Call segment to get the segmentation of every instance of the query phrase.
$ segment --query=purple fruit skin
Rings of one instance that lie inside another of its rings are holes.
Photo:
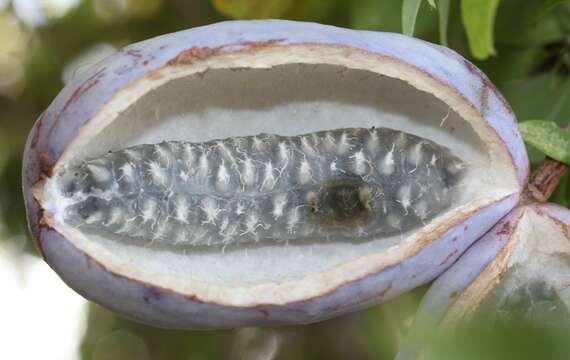
[[[422,343],[425,334],[421,333],[422,329],[435,329],[458,297],[475,281],[478,276],[495,258],[509,241],[520,218],[530,206],[543,215],[570,226],[570,210],[554,204],[534,204],[527,206],[521,206],[514,209],[462,255],[460,259],[435,280],[422,300],[414,321],[417,326],[411,331],[407,340],[401,348],[396,360],[416,359],[418,351],[417,345]],[[421,329],[417,325],[421,324]]]
[[[517,204],[519,194],[514,194],[472,214],[466,221],[450,229],[415,255],[392,267],[382,269],[310,299],[280,305],[262,304],[240,307],[204,302],[195,296],[184,295],[109,272],[103,266],[78,249],[53,229],[41,224],[42,212],[30,191],[33,184],[50,175],[53,166],[69,143],[81,129],[115,93],[155,70],[167,66],[182,53],[196,55],[196,61],[220,52],[255,50],[261,47],[306,44],[310,46],[341,46],[371,53],[389,61],[402,62],[427,74],[466,99],[478,111],[508,147],[522,189],[528,174],[528,160],[512,109],[480,70],[452,50],[398,34],[358,31],[317,24],[275,20],[224,22],[166,35],[131,45],[94,66],[63,89],[50,106],[40,117],[29,135],[23,159],[23,187],[29,225],[32,236],[44,258],[68,285],[84,296],[130,318],[158,326],[173,328],[227,328],[249,325],[271,325],[315,322],[340,315],[384,301],[432,280],[448,267],[476,240]]]
[[[538,209],[548,214],[552,218],[566,224],[570,226],[570,209],[554,204],[547,203],[534,206]]]

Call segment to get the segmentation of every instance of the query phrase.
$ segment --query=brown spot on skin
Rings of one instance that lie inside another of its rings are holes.
[[[533,208],[536,213],[542,216],[546,216],[550,217],[541,207],[535,206]],[[535,203],[530,203],[533,204],[537,204]]]
[[[100,78],[103,74],[106,69],[107,68],[103,67],[90,77],[83,82],[73,93],[68,99],[59,113],[60,115],[67,110],[69,106],[99,82]],[[52,127],[51,132],[57,120]]]
[[[31,238],[36,245],[39,245],[40,226],[39,225],[41,219],[42,219],[44,209],[40,205],[38,199],[30,192],[24,196],[25,204],[25,212],[26,210],[28,228],[31,234]]]
[[[238,45],[246,46],[250,48],[256,48],[265,47],[283,42],[285,39],[280,38],[278,39],[273,39],[261,41],[248,41],[240,42]]]
[[[480,98],[481,100],[481,112],[486,114],[489,110],[489,106],[488,102],[489,96],[489,88],[487,83],[483,81],[483,85],[481,88]]]
[[[45,259],[45,253],[43,248],[42,239],[42,229],[50,231],[55,231],[55,229],[46,221],[44,216],[45,212],[43,208],[38,205],[37,216],[38,221],[37,228],[34,232],[33,236],[33,240],[41,256],[41,257]],[[37,204],[37,200],[33,199],[35,200]]]
[[[39,140],[41,132],[41,130],[44,124],[43,123],[44,118],[45,114],[45,111],[40,114],[40,115],[37,121],[37,123],[33,130],[34,132],[32,139],[30,144],[32,149],[35,149]]]
[[[38,210],[38,219],[39,219],[38,223],[39,227],[49,227],[48,223],[44,217],[43,218],[44,210],[45,209],[41,208],[39,209]]]
[[[388,292],[390,290],[392,286],[392,284],[389,285],[378,293],[378,297],[384,297]]]
[[[467,225],[464,226],[464,231],[467,231],[469,228],[469,226]]]
[[[483,73],[473,64],[469,60],[463,59],[464,64],[470,73],[480,78],[483,84],[483,87],[481,95],[481,102],[485,104],[485,108],[482,106],[482,112],[486,112],[486,108],[488,101],[488,92],[491,91],[494,93],[501,102],[507,111],[511,114],[513,113],[513,109],[507,101],[487,77],[484,73]],[[484,95],[485,99],[482,99]],[[485,94],[482,93],[485,92]]]
[[[51,177],[53,170],[53,168],[49,162],[48,157],[45,151],[41,152],[38,156],[39,165],[41,174],[40,177]]]
[[[196,47],[185,50],[180,53],[174,58],[166,63],[170,66],[175,65],[190,64],[196,61],[202,61],[207,59],[222,52],[227,48],[232,48],[238,46],[243,46],[247,48],[247,50],[255,50],[277,44],[285,40],[283,39],[270,39],[272,40],[260,41],[247,41],[234,44],[229,44],[217,47],[209,48],[211,47]],[[231,52],[239,52],[244,50],[235,50]]]
[[[148,303],[152,300],[154,301],[158,301],[162,298],[162,294],[161,293],[157,288],[149,286],[146,286],[143,291],[143,300]]]
[[[44,211],[39,202],[37,198],[30,193],[25,194],[26,208],[26,213],[28,216],[28,227],[31,234],[32,241],[33,241],[39,251],[40,255],[45,258],[40,239],[40,227],[41,227],[40,223],[42,220]],[[30,186],[31,187],[35,186],[35,184]]]
[[[561,224],[562,229],[566,238],[570,240],[570,225],[566,224]]]
[[[449,298],[452,299],[456,298],[459,294],[458,291],[454,291],[450,293]]]
[[[183,295],[185,298],[197,303],[204,304],[208,302],[204,301],[197,296],[195,295]],[[177,294],[177,295],[179,294],[171,290],[160,288],[163,290],[161,291],[166,291],[170,293]]]
[[[496,233],[496,235],[509,235],[511,232],[511,225],[510,221],[506,221],[499,229]]]
[[[444,260],[438,265],[441,266],[447,263],[449,260],[450,259],[458,253],[459,251],[460,250],[456,249],[455,250],[448,254]]]
[[[257,308],[256,310],[266,317],[270,316],[269,315],[269,311],[267,309],[261,308]]]
[[[150,60],[144,60],[142,64],[145,66],[148,65],[149,61]]]
[[[458,237],[456,236],[452,238],[452,242],[456,242],[458,239]]]
[[[195,47],[183,51],[177,56],[169,61],[168,61],[167,65],[171,66],[175,65],[190,64],[196,61],[200,61],[204,60],[221,52],[222,47],[211,48],[205,47]]]
[[[142,57],[141,52],[141,50],[131,49],[127,51],[126,54],[134,57],[138,57],[138,58]]]

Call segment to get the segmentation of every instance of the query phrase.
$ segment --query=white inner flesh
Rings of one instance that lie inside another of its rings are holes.
[[[493,261],[461,295],[447,312],[443,323],[456,324],[462,319],[468,319],[483,309],[490,311],[495,310],[497,306],[513,296],[519,288],[523,288],[530,283],[545,283],[545,288],[554,290],[570,311],[570,239],[567,238],[561,225],[545,215],[536,213],[533,209],[527,208],[520,218],[516,220],[515,230],[510,236],[510,242]]]
[[[344,66],[317,64],[295,64],[277,65],[291,60],[277,53],[265,55],[262,66],[252,62],[248,66],[261,68],[232,70],[214,68],[243,63],[234,58],[213,60],[202,65],[165,69],[163,75],[144,80],[136,87],[118,95],[69,147],[58,166],[62,166],[133,145],[173,140],[200,142],[212,139],[268,133],[290,135],[347,127],[386,127],[405,131],[434,141],[449,148],[468,164],[468,176],[456,207],[467,211],[495,201],[515,192],[518,186],[514,170],[508,163],[508,155],[488,128],[480,123],[476,131],[448,105],[400,80],[353,68],[364,67],[371,69],[373,65],[353,59],[334,58]],[[261,290],[266,283],[273,293],[265,294],[263,301],[282,301],[274,299],[299,299],[331,289],[348,280],[360,277],[378,268],[398,261],[436,227],[453,219],[453,212],[449,211],[436,218],[420,231],[358,243],[345,242],[266,246],[226,252],[220,250],[195,252],[189,247],[177,251],[160,251],[152,247],[129,246],[119,241],[93,236],[87,237],[57,220],[61,218],[61,198],[48,181],[44,195],[44,207],[52,214],[55,227],[79,247],[114,271],[186,293],[235,304],[247,303],[261,297],[252,294],[254,287]],[[379,71],[394,74],[404,71],[395,65],[378,63]],[[456,98],[453,107],[468,114],[471,109]],[[305,54],[294,62],[311,62],[316,60]],[[227,294],[223,288],[234,288],[231,299],[223,298]],[[493,139],[495,143],[484,145],[482,138]],[[199,74],[189,74],[207,68],[211,69]],[[446,92],[442,96],[453,96]]]
[[[507,266],[507,270],[516,265],[516,270],[501,283],[501,295],[507,297],[520,286],[535,281],[544,282],[555,290],[568,309],[570,309],[570,240],[566,236],[561,226],[548,217],[530,210],[525,213],[519,224],[518,238]]]

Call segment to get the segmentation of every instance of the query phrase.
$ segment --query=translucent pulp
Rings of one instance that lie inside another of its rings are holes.
[[[166,245],[182,245],[209,246],[241,243],[289,241],[364,241],[417,228],[452,205],[454,189],[458,184],[465,165],[446,148],[426,139],[386,128],[348,128],[291,136],[269,134],[221,139],[198,143],[176,141],[139,145],[107,154],[64,169],[58,175],[58,185],[67,202],[63,221],[84,231],[112,235],[138,242],[159,242]]]

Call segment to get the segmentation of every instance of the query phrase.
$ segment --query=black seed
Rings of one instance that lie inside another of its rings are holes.
[[[338,226],[355,227],[365,222],[369,219],[370,211],[368,203],[366,199],[362,199],[362,186],[364,182],[358,178],[347,177],[334,179],[328,182],[321,187],[313,204],[310,204],[312,211],[315,215],[311,220],[324,226]]]

